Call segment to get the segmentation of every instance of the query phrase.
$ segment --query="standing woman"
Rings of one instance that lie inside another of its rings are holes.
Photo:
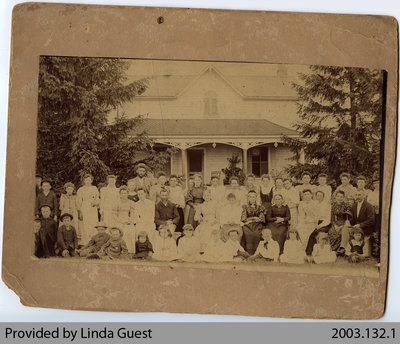
[[[98,188],[92,185],[93,177],[90,173],[83,176],[83,185],[78,189],[77,194],[78,217],[81,222],[82,220],[81,229],[81,244],[86,245],[89,241],[96,233],[95,225],[97,224],[98,220],[99,194]]]
[[[113,216],[112,211],[113,213],[113,206],[118,202],[119,196],[119,191],[116,185],[116,181],[117,177],[114,175],[107,175],[107,186],[100,189],[100,209],[101,219],[108,227],[112,227]]]
[[[249,191],[247,196],[248,200],[247,204],[243,208],[241,220],[244,223],[243,228],[242,245],[246,251],[251,255],[253,255],[258,247],[261,237],[261,231],[263,227],[263,223],[265,222],[265,208],[261,205],[257,205],[257,193],[254,191]]]
[[[135,253],[135,239],[134,212],[134,202],[128,198],[128,187],[124,185],[119,188],[119,199],[113,208],[113,216],[114,224],[123,231],[124,239],[126,243],[127,247],[129,253]]]
[[[270,228],[272,233],[272,239],[278,242],[280,250],[280,254],[283,254],[284,243],[286,239],[288,227],[288,223],[290,219],[290,211],[288,206],[284,204],[283,195],[276,193],[274,196],[272,206],[268,210],[267,214],[267,218],[268,228]]]
[[[203,203],[204,201],[203,195],[204,193],[205,188],[202,183],[202,179],[201,175],[197,174],[194,177],[194,183],[193,187],[189,189],[187,194],[186,197],[186,203],[189,207],[189,211],[187,223],[192,225],[194,229],[197,227],[197,221],[194,219],[196,211],[198,205]]]
[[[272,186],[271,181],[269,176],[265,174],[264,173],[261,177],[260,194],[261,204],[265,207],[263,208],[268,209],[271,205],[271,192]]]

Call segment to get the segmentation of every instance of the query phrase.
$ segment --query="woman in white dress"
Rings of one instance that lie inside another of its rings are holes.
[[[118,202],[119,196],[119,191],[116,185],[116,175],[108,175],[107,178],[107,186],[100,189],[100,212],[102,220],[108,227],[112,226],[113,218],[113,206]]]
[[[196,207],[195,219],[199,224],[196,228],[194,234],[200,242],[203,253],[207,245],[210,241],[212,232],[219,229],[219,225],[217,221],[219,217],[216,204],[211,198],[211,191],[208,187],[203,194],[204,202]]]
[[[135,234],[134,217],[134,202],[128,199],[128,190],[125,185],[120,187],[119,192],[120,197],[116,204],[114,204],[113,211],[113,217],[114,225],[121,229],[123,231],[124,241],[126,242],[127,248],[129,253],[135,253],[135,244],[136,238]]]
[[[93,180],[93,176],[89,174],[86,174],[83,179],[83,186],[78,189],[77,194],[78,216],[79,220],[82,221],[81,228],[81,242],[84,246],[88,243],[92,236],[98,233],[97,232],[94,226],[97,224],[98,220],[99,194],[97,187],[92,185]]]

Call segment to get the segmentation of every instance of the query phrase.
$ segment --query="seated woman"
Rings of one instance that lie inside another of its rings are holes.
[[[196,211],[194,219],[199,223],[194,233],[195,237],[199,240],[202,250],[203,250],[211,238],[211,232],[220,228],[217,222],[218,215],[217,214],[217,207],[216,203],[211,198],[211,192],[208,188],[203,193],[204,203],[197,205]]]
[[[220,209],[219,214],[219,221],[221,228],[220,232],[221,234],[221,241],[226,242],[228,238],[228,233],[232,230],[237,230],[239,237],[239,243],[243,235],[241,217],[243,208],[239,205],[238,205],[236,201],[236,197],[234,193],[227,194],[227,204]]]
[[[257,248],[261,238],[261,231],[263,227],[263,223],[265,222],[265,209],[262,205],[258,205],[256,201],[257,199],[257,193],[254,191],[248,191],[248,202],[243,208],[241,220],[244,223],[243,228],[243,236],[241,242],[242,245],[249,254],[253,255]]]
[[[307,257],[311,257],[313,248],[316,241],[316,237],[319,232],[323,232],[327,233],[330,229],[331,217],[331,207],[330,203],[326,202],[324,198],[325,195],[323,191],[317,190],[315,193],[318,219],[318,223],[316,227],[309,237],[306,250]]]
[[[205,189],[205,188],[202,183],[202,178],[200,174],[196,174],[194,177],[194,183],[193,187],[188,190],[186,197],[186,204],[189,206],[188,213],[187,223],[192,225],[194,229],[196,229],[198,222],[194,219],[197,207],[197,206],[204,202],[203,194]]]
[[[281,255],[283,253],[284,243],[287,235],[288,223],[290,219],[290,212],[288,206],[283,204],[284,201],[282,195],[278,193],[274,195],[273,201],[273,205],[268,209],[267,216],[267,226],[271,229],[272,235],[273,240],[277,241],[279,245]]]

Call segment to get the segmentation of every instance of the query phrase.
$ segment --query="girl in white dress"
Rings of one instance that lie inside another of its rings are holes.
[[[167,224],[163,224],[159,226],[158,235],[155,235],[152,243],[153,247],[154,253],[152,257],[155,260],[165,261],[169,261],[176,260],[178,256],[176,243],[172,236]]]
[[[98,220],[99,194],[97,187],[92,185],[93,180],[93,176],[89,174],[86,174],[83,179],[84,185],[78,189],[77,193],[77,197],[78,215],[80,221],[82,221],[81,230],[81,244],[86,245],[89,241],[97,232],[94,226],[97,224]]]
[[[284,244],[284,249],[283,253],[280,257],[280,262],[284,263],[299,264],[304,264],[306,256],[304,251],[303,246],[300,240],[300,237],[296,229],[290,228],[287,235],[287,238]]]

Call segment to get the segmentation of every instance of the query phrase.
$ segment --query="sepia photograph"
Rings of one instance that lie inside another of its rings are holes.
[[[380,269],[380,214],[383,162],[386,73],[382,70],[348,67],[264,63],[42,56],[39,61],[36,175],[36,204],[32,204],[33,220],[32,255],[38,259],[68,260],[77,264],[89,261],[147,266],[175,266],[195,268],[360,276],[378,278]]]

